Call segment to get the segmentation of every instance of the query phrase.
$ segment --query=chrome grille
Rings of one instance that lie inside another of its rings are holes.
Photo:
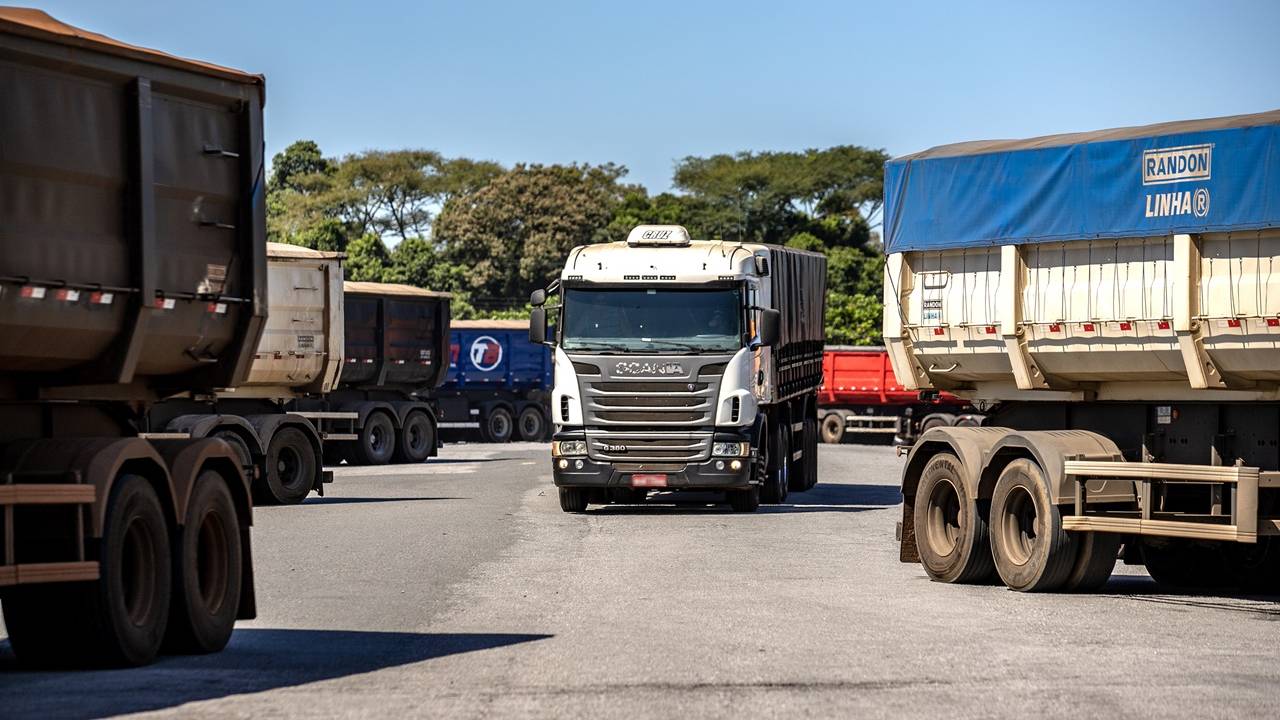
[[[637,424],[660,427],[705,427],[713,424],[718,382],[658,381],[651,380],[635,381],[613,380],[596,382],[584,381],[584,409],[587,424],[598,426]]]
[[[611,432],[607,434],[588,434],[588,455],[591,459],[600,461],[641,462],[679,462],[683,463],[704,461],[710,457],[711,435],[707,433],[681,434],[633,433],[619,433]]]

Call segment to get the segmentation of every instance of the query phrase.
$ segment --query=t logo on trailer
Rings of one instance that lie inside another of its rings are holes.
[[[502,360],[503,350],[501,345],[495,338],[486,335],[476,338],[471,345],[470,358],[472,365],[482,372],[487,372],[496,369]]]

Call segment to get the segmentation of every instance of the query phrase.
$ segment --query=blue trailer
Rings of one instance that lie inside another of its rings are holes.
[[[439,410],[442,430],[477,432],[486,442],[506,442],[514,438],[529,441],[545,440],[549,436],[550,426],[549,400],[553,377],[553,362],[549,348],[528,342],[528,320],[454,320],[451,331],[451,361],[445,380],[435,393]]]

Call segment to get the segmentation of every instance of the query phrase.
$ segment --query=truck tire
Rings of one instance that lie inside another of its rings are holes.
[[[1077,547],[1077,553],[1074,565],[1061,589],[1066,592],[1093,592],[1103,587],[1110,578],[1116,562],[1123,536],[1115,533],[1087,532],[1073,533],[1073,540]]]
[[[408,413],[400,430],[396,435],[397,441],[394,457],[397,463],[420,463],[426,461],[435,447],[436,439],[433,425],[426,413],[419,410],[413,410]]]
[[[805,456],[804,489],[809,490],[815,487],[819,482],[818,463],[818,450],[820,430],[817,418],[805,418],[803,434],[805,442]]]
[[[165,640],[165,648],[173,652],[205,654],[218,651],[224,648],[231,636],[237,614],[241,591],[242,566],[241,537],[237,513],[225,479],[215,471],[203,471],[195,481],[174,554],[174,588],[168,635]]]
[[[1226,586],[1231,579],[1226,564],[1226,557],[1219,546],[1174,538],[1144,538],[1141,545],[1141,554],[1148,573],[1158,584],[1172,588],[1199,589],[1210,589]]]
[[[732,490],[727,492],[727,498],[731,507],[734,512],[754,512],[759,508],[760,502],[760,486],[753,486],[745,490]]]
[[[506,443],[510,441],[514,430],[514,421],[511,411],[501,406],[497,406],[490,409],[482,423],[482,433],[484,441],[494,443]]]
[[[588,501],[588,494],[586,488],[567,487],[561,487],[558,492],[559,496],[560,505],[563,512],[574,513],[582,513],[587,509]]]
[[[993,494],[990,513],[990,525],[992,552],[998,574],[1010,589],[1025,592],[1047,592],[1061,589],[1075,566],[1077,549],[1070,536],[1062,527],[1061,513],[1051,497],[1047,481],[1038,465],[1024,457],[1010,463],[1000,474]]]
[[[954,417],[947,414],[937,414],[928,416],[920,423],[919,435],[929,430],[936,427],[946,427],[954,425]]]
[[[828,413],[822,419],[821,427],[822,439],[824,443],[833,444],[838,444],[842,442],[845,434],[845,420],[843,416],[838,413]]]
[[[3,602],[5,620],[14,652],[23,664],[40,667],[99,665],[114,666],[141,666],[154,660],[164,638],[169,619],[172,571],[167,523],[158,497],[147,479],[136,475],[122,475],[116,480],[107,505],[103,536],[99,543],[100,579],[85,583],[38,585],[14,588]]]
[[[213,433],[209,437],[224,440],[232,449],[237,457],[243,473],[248,478],[253,478],[256,474],[252,454],[246,441],[238,432],[228,429],[222,429]]]
[[[531,405],[524,408],[521,412],[518,419],[518,433],[521,440],[531,442],[541,441],[546,433],[547,421],[540,408]]]
[[[267,452],[265,474],[261,481],[254,484],[256,502],[265,505],[293,505],[301,503],[311,491],[315,481],[317,459],[314,447],[304,432],[295,427],[284,426],[278,429],[270,439]]]
[[[1280,593],[1280,539],[1273,537],[1259,537],[1257,544],[1233,544],[1226,548],[1228,566],[1234,582],[1247,591],[1268,594]]]
[[[394,454],[396,433],[392,419],[384,411],[373,411],[367,417],[363,426],[360,430],[355,454],[358,461],[364,465],[384,465],[390,462]]]
[[[951,453],[939,453],[931,458],[923,469],[916,491],[913,510],[916,540],[922,567],[933,581],[951,583],[979,583],[990,579],[994,569],[989,542],[987,525],[976,502],[970,498],[962,478],[961,461]]]
[[[788,440],[791,433],[788,425],[783,421],[773,422],[770,446],[767,458],[767,466],[768,470],[766,482],[761,491],[762,501],[767,504],[778,504],[785,501],[788,493],[788,473],[790,453],[790,444]]]

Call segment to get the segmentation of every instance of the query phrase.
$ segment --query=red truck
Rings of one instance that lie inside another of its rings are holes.
[[[818,394],[821,437],[825,443],[841,443],[847,434],[892,436],[896,445],[911,445],[919,434],[930,428],[941,426],[978,426],[983,418],[964,400],[946,392],[926,394],[904,388],[895,376],[886,350],[881,347],[828,346],[824,349],[823,368],[823,384]]]

